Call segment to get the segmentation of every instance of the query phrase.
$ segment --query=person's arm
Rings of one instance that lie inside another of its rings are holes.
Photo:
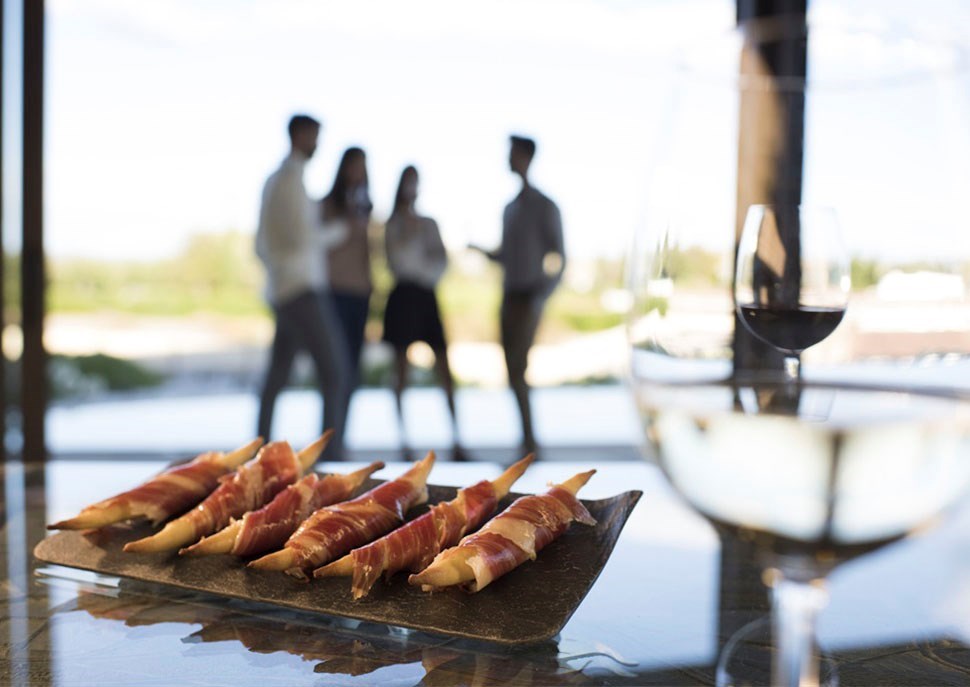
[[[477,244],[470,243],[466,246],[470,250],[477,251],[493,261],[500,261],[501,257],[501,247],[491,250],[487,249]]]
[[[439,282],[447,268],[447,254],[446,249],[441,238],[440,232],[436,221],[429,218],[428,239],[427,246],[429,261],[429,271],[428,278],[434,285]]]
[[[326,200],[322,200],[318,206],[311,203],[311,211],[308,216],[318,218],[312,232],[318,250],[327,250],[346,241],[349,231],[346,222],[340,221],[334,217],[329,217]]]
[[[481,253],[489,259],[495,262],[501,262],[503,258],[503,253],[504,245],[499,245],[496,249],[492,250],[487,249],[477,244],[469,243],[467,248]],[[508,224],[509,218],[509,209],[507,206],[503,213],[502,221],[503,233],[503,244],[504,242],[505,230]]]
[[[545,247],[543,259],[543,268],[549,283],[550,292],[560,281],[566,265],[566,261],[561,214],[557,205],[550,200],[544,224],[544,239]]]
[[[401,278],[401,267],[402,240],[399,222],[390,217],[385,224],[384,234],[385,256],[388,267],[395,279]]]
[[[260,201],[257,229],[255,236],[254,245],[255,251],[258,257],[262,262],[266,263],[269,259],[268,234],[270,225],[268,200],[269,196],[268,189],[264,186]]]
[[[291,174],[282,173],[269,182],[264,194],[261,215],[262,230],[258,239],[258,248],[263,258],[272,260],[305,249],[304,219],[302,211],[306,201],[300,180]]]
[[[346,241],[349,234],[349,230],[345,224],[341,222],[332,222],[325,224],[321,224],[315,232],[315,236],[317,248],[323,250],[327,250]]]

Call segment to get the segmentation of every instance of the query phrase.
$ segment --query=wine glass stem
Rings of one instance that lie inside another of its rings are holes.
[[[776,651],[772,668],[772,684],[778,687],[818,687],[820,661],[815,635],[817,614],[827,603],[827,594],[820,581],[806,582],[790,580],[780,576],[772,583],[772,625]]]
[[[800,377],[800,361],[798,355],[786,355],[784,359],[784,368],[786,376],[789,381],[798,381]]]

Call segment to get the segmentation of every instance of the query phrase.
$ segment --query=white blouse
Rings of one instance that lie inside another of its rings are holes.
[[[437,224],[433,218],[418,216],[406,216],[402,214],[389,217],[385,227],[385,242],[388,265],[397,282],[410,282],[433,290],[447,269],[447,255]]]

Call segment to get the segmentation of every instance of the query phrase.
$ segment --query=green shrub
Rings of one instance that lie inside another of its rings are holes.
[[[105,391],[127,391],[158,386],[165,380],[164,376],[151,371],[133,362],[102,354],[78,356],[52,355],[48,364],[48,377],[50,381],[51,393],[54,398],[67,398]]]

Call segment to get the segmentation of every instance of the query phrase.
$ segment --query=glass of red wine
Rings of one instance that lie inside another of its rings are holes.
[[[770,596],[770,617],[733,631],[717,657],[717,685],[837,685],[838,677],[815,635],[816,619],[827,604],[826,579],[837,566],[930,528],[970,495],[970,317],[970,297],[925,296],[916,307],[888,301],[901,267],[893,267],[881,290],[871,287],[853,295],[853,309],[846,315],[848,271],[833,212],[797,207],[800,270],[790,270],[779,261],[765,266],[775,282],[759,276],[757,300],[753,267],[731,270],[735,253],[729,217],[720,224],[691,208],[644,226],[635,236],[628,263],[632,302],[628,324],[631,388],[644,427],[644,457],[656,465],[687,504],[711,522],[723,545],[750,558]],[[757,244],[775,242],[775,209],[759,207],[747,213],[739,261],[775,260]],[[906,354],[892,359],[884,354],[885,336],[872,336],[859,325],[860,315],[892,328],[892,343]],[[957,341],[955,352],[931,358],[911,354],[935,341]],[[751,341],[763,347],[753,364],[738,351]],[[797,274],[797,294],[786,293],[785,279]],[[816,355],[800,364],[798,354],[817,344]],[[736,580],[722,587],[726,595],[735,586],[752,590]],[[840,328],[843,317],[857,318]],[[724,598],[725,608],[740,601]],[[866,358],[849,358],[862,349]],[[921,331],[935,323],[939,330]]]
[[[734,285],[734,297],[738,316],[748,330],[760,340],[782,351],[785,357],[785,371],[790,381],[798,381],[800,374],[800,355],[804,350],[821,342],[834,332],[845,315],[850,288],[850,262],[834,209],[824,207],[752,205],[748,209],[739,244]]]
[[[727,559],[752,562],[751,570],[722,577],[720,609],[748,608],[764,582],[770,601],[769,619],[737,627],[730,612],[718,629],[717,685],[832,685],[839,680],[822,657],[836,645],[815,635],[815,621],[826,603],[826,582],[840,564],[923,532],[966,502],[970,487],[970,244],[962,238],[970,212],[960,193],[970,176],[965,50],[934,37],[813,16],[755,22],[684,45],[672,67],[672,91],[644,194],[644,215],[630,250],[630,383],[643,424],[644,452],[688,505],[711,522]],[[842,237],[839,220],[853,231]]]

